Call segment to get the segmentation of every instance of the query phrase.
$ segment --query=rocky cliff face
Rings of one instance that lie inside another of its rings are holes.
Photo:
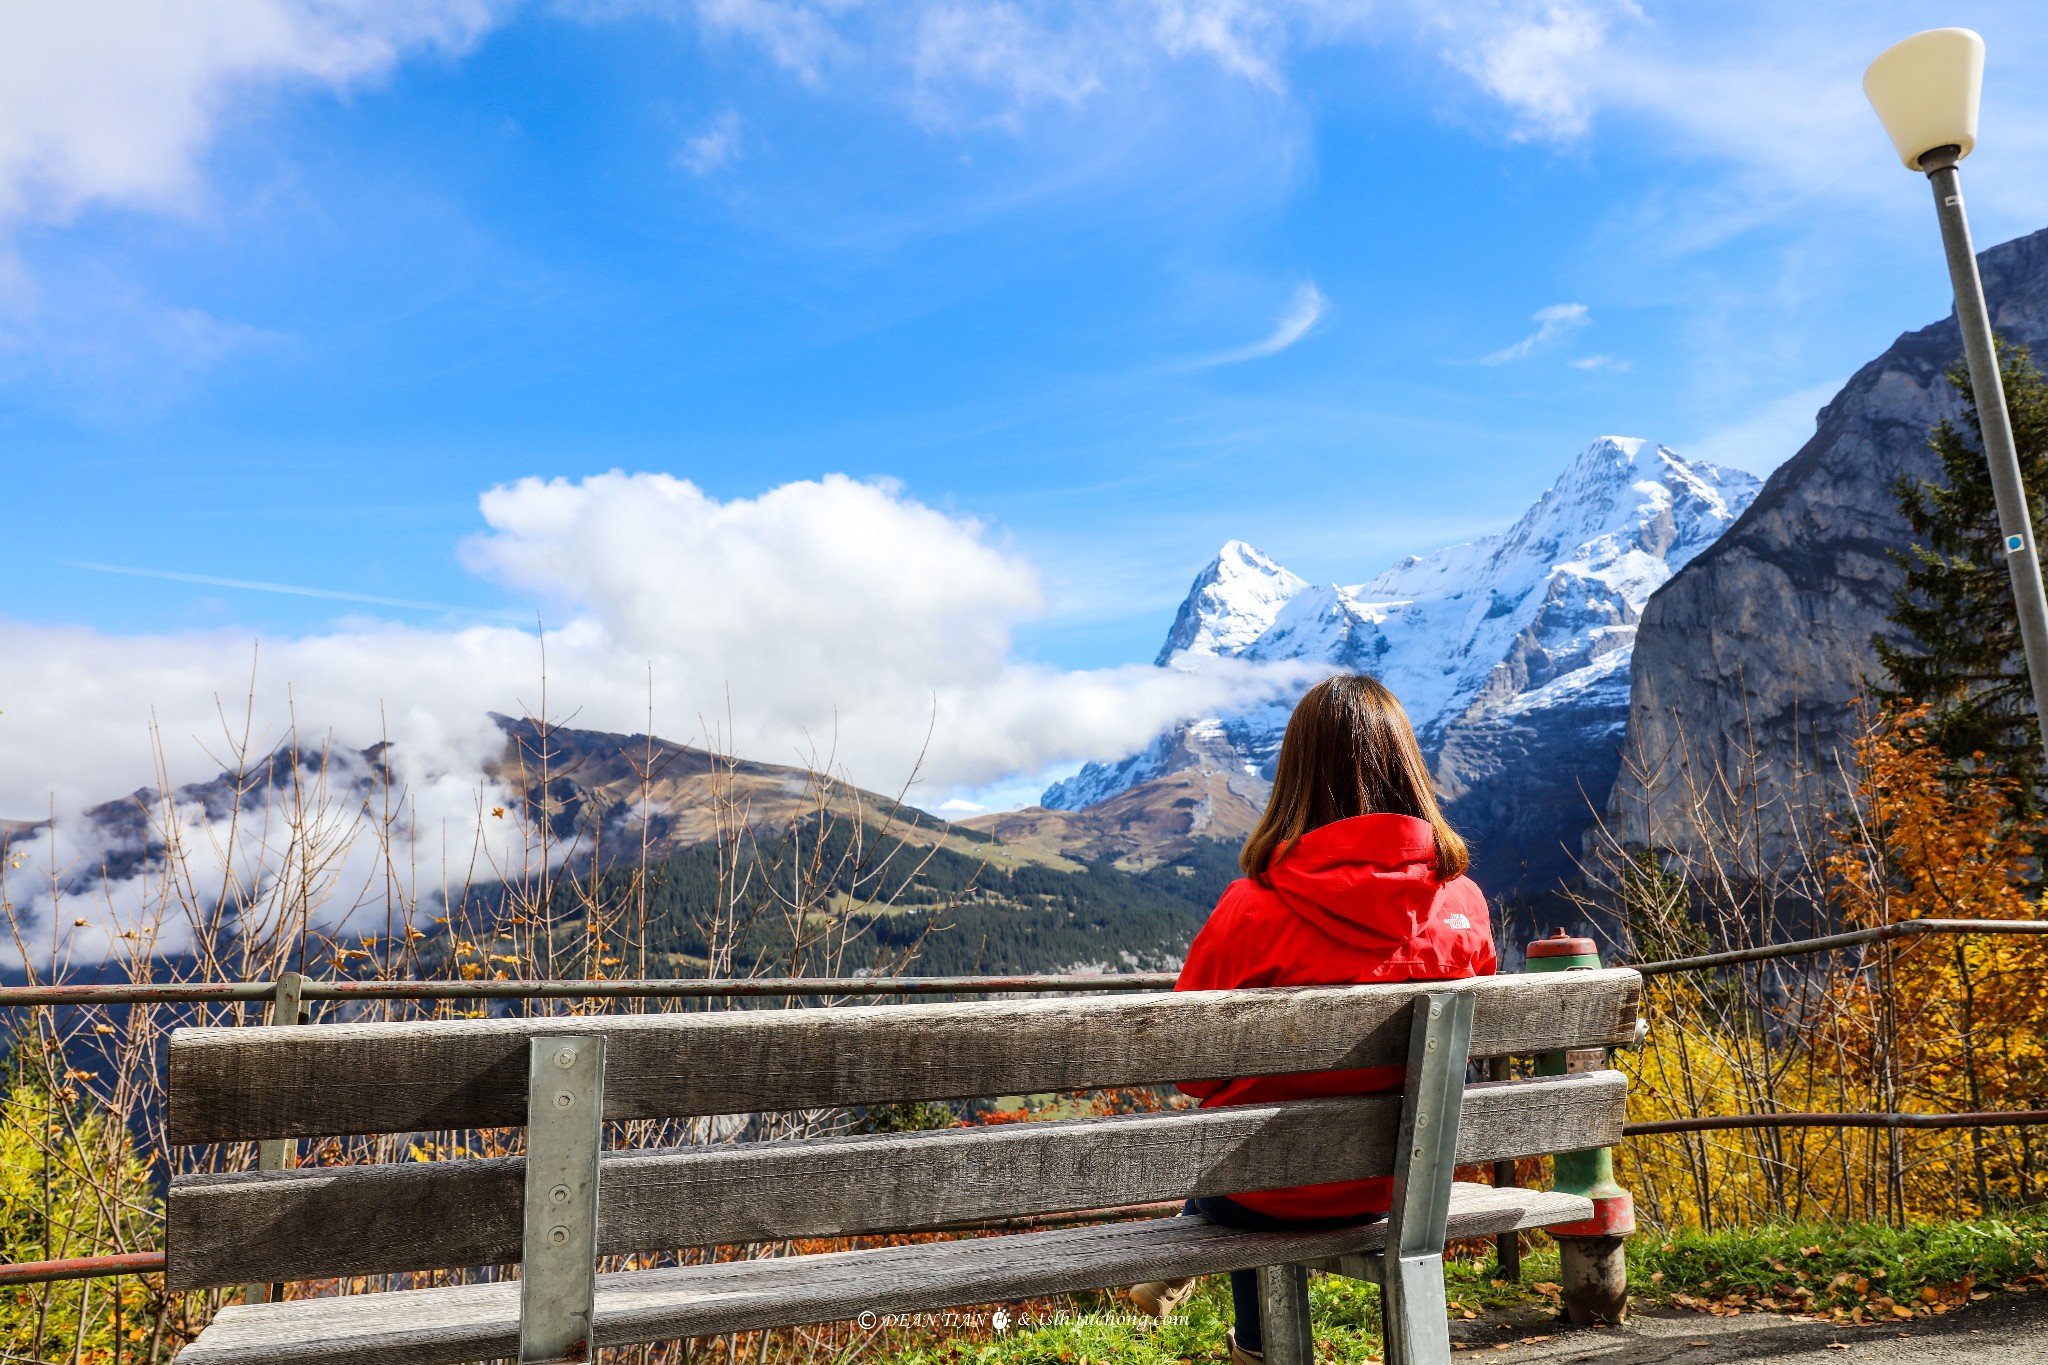
[[[1784,848],[1798,809],[1837,774],[1836,760],[1852,736],[1860,680],[1876,669],[1871,637],[1888,629],[1885,616],[1902,575],[1890,554],[1911,542],[1892,490],[1898,478],[1931,479],[1939,472],[1927,444],[1928,427],[1959,408],[1943,374],[1962,353],[1952,317],[1904,336],[1857,373],[1819,415],[1816,433],[1767,483],[1737,524],[1651,596],[1637,633],[1628,715],[1628,762],[1613,790],[1609,814],[1630,841],[1684,847],[1697,843],[1694,803],[1724,779],[1754,793],[1758,831],[1772,851]],[[2048,352],[2048,229],[1982,252],[1980,265],[1997,330],[2005,337]]]
[[[1601,806],[1615,775],[1627,709],[1630,648],[1641,609],[1653,590],[1731,525],[1758,487],[1751,475],[1690,461],[1645,440],[1609,437],[1591,443],[1512,527],[1477,541],[1404,559],[1362,585],[1312,585],[1247,545],[1231,541],[1195,580],[1176,617],[1157,662],[1171,668],[1194,656],[1300,661],[1377,675],[1402,699],[1430,756],[1453,819],[1475,843],[1475,875],[1498,896],[1551,886],[1570,872],[1579,833]],[[1139,788],[1187,771],[1214,774],[1257,811],[1291,703],[1193,721],[1122,761],[1093,764],[1046,792],[1042,805],[1052,810],[1099,812]]]

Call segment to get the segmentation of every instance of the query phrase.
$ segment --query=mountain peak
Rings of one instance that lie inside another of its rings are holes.
[[[1670,452],[1661,446],[1642,438],[1609,435],[1595,438],[1562,471],[1556,483],[1559,488],[1590,482],[1610,483],[1629,480],[1629,476],[1643,472],[1646,466],[1656,466],[1656,455],[1670,456]]]
[[[1248,647],[1270,628],[1283,606],[1309,584],[1249,544],[1235,539],[1225,542],[1212,562],[1197,575],[1179,609],[1155,663],[1164,666],[1182,654],[1233,656]]]
[[[1232,539],[1224,543],[1212,564],[1219,567],[1227,562],[1271,572],[1279,568],[1276,562],[1255,547],[1242,540]]]
[[[1636,622],[1651,592],[1720,534],[1755,497],[1760,484],[1744,472],[1690,461],[1642,437],[1601,436],[1582,449],[1512,526],[1474,541],[1402,559],[1362,585],[1314,587],[1243,541],[1229,541],[1195,579],[1155,662],[1167,666],[1190,655],[1308,663],[1372,673],[1401,697],[1427,750],[1437,755],[1453,731],[1471,734],[1502,716],[1518,726],[1555,710],[1560,734],[1576,725],[1605,733],[1612,707],[1626,704],[1628,660]],[[1144,752],[1114,764],[1096,763],[1046,793],[1046,806],[1083,807],[1194,761],[1169,733]],[[1207,719],[1246,771],[1268,770],[1290,707],[1278,703]],[[1466,753],[1438,775],[1453,787],[1477,770]]]
[[[1649,442],[1643,438],[1612,435],[1604,435],[1595,438],[1578,458],[1584,460],[1600,455],[1632,462]]]

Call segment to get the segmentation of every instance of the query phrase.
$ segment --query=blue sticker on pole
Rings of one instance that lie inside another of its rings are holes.
[[[2011,535],[2006,538],[2005,547],[2008,555],[2017,553],[2023,549],[2024,545],[2023,537],[2019,535]]]

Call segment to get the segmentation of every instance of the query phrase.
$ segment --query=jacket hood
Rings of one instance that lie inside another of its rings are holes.
[[[1399,814],[1370,814],[1338,821],[1309,832],[1284,850],[1268,865],[1267,880],[1283,905],[1338,940],[1360,946],[1408,943],[1420,931],[1443,884],[1436,874],[1436,848],[1433,827],[1424,820]]]

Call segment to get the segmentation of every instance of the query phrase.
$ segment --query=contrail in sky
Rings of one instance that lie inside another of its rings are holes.
[[[148,569],[81,561],[61,561],[72,567],[96,572],[228,588],[351,602],[405,609],[459,614],[522,622],[526,617],[516,613],[286,584],[212,576],[175,571]]]

